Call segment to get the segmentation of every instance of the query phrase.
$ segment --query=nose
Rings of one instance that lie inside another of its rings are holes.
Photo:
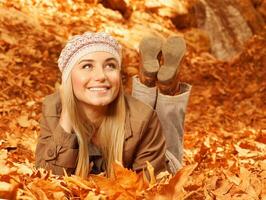
[[[94,75],[94,79],[98,81],[104,81],[106,78],[105,72],[104,71],[102,67],[103,66],[97,66],[96,68],[95,66]]]

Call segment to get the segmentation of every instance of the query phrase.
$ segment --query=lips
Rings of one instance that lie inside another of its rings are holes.
[[[108,89],[106,88],[89,88],[90,91],[106,91]]]
[[[89,87],[88,90],[93,91],[105,91],[111,88],[108,86],[95,86],[93,87]]]

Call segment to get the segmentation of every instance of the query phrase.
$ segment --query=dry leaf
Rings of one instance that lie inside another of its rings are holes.
[[[29,120],[28,121],[28,116],[26,115],[22,115],[24,116],[21,116],[18,118],[17,119],[18,124],[22,127],[25,128],[29,127],[31,124]]]

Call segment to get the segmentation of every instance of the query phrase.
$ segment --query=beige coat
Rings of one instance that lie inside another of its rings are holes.
[[[153,165],[156,174],[161,171],[166,170],[166,165],[165,154],[166,148],[165,143],[165,139],[162,132],[161,126],[156,113],[153,109],[131,96],[126,96],[127,109],[128,109],[125,127],[125,136],[123,158],[123,165],[138,172],[143,169],[146,170],[146,161],[149,161]],[[46,97],[43,103],[42,114],[40,121],[40,127],[41,129],[36,150],[36,167],[42,167],[47,169],[51,169],[54,174],[63,174],[63,167],[68,174],[74,174],[75,170],[78,153],[78,142],[75,133],[68,133],[59,125],[59,121],[61,110],[61,103],[59,93],[57,92]],[[101,154],[99,151],[94,145],[88,144],[89,148],[90,160],[94,161],[94,167],[102,169]]]

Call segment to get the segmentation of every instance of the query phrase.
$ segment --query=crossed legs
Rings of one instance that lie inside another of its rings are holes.
[[[180,64],[186,49],[184,39],[180,37],[171,36],[165,41],[156,36],[150,36],[143,38],[140,44],[141,67],[139,76],[133,76],[132,96],[149,105],[156,110],[165,136],[167,149],[166,156],[170,163],[170,169],[174,174],[176,170],[181,167],[183,155],[183,146],[184,122],[186,109],[191,89],[190,85],[186,83],[180,83],[178,79],[178,73]],[[162,52],[163,65],[161,67],[157,58],[161,50]]]

